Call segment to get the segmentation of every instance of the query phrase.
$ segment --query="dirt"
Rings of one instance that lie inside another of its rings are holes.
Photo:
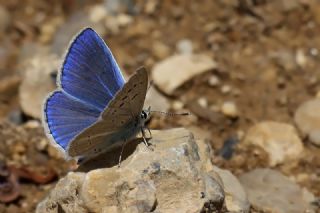
[[[227,139],[239,136],[239,132],[245,133],[249,127],[260,121],[271,120],[294,124],[293,115],[298,106],[305,101],[315,96],[320,90],[320,57],[319,53],[320,43],[320,3],[314,0],[308,1],[293,1],[283,6],[281,1],[248,1],[212,1],[208,0],[200,1],[159,1],[155,11],[150,14],[146,12],[147,1],[136,2],[137,13],[133,17],[134,21],[116,34],[108,33],[105,38],[122,68],[130,74],[138,67],[144,65],[150,70],[155,63],[176,52],[176,43],[183,39],[190,39],[196,53],[206,53],[218,63],[217,69],[189,81],[179,89],[177,97],[166,97],[171,100],[183,99],[187,103],[187,109],[193,112],[200,107],[190,105],[201,97],[206,97],[210,106],[219,105],[226,101],[234,101],[240,113],[238,119],[231,119],[221,115],[214,115],[216,120],[208,120],[205,116],[194,119],[182,117],[174,119],[155,116],[151,122],[151,127],[159,129],[188,125],[197,126],[210,133],[210,140],[214,150],[220,150]],[[11,119],[11,123],[4,120],[0,125],[1,145],[1,162],[19,169],[28,167],[32,174],[40,171],[39,162],[46,168],[52,168],[56,176],[61,177],[72,167],[60,159],[47,144],[42,150],[35,147],[46,138],[40,125],[28,129],[26,122],[32,120],[20,111],[18,99],[18,89],[19,81],[16,76],[19,71],[19,62],[23,45],[27,43],[44,43],[41,39],[41,30],[44,25],[51,22],[55,18],[61,18],[63,24],[74,12],[85,11],[96,1],[84,4],[77,0],[51,1],[32,0],[24,1],[8,1],[0,0],[0,5],[10,12],[11,18],[8,28],[0,36],[0,47],[4,50],[4,54],[0,55],[0,114],[3,119]],[[319,197],[320,193],[320,149],[305,139],[304,144],[307,151],[306,157],[292,165],[281,165],[274,168],[289,176],[298,179],[300,184]],[[22,193],[15,201],[0,204],[0,212],[33,212],[36,205],[54,185],[57,177],[45,182],[23,177],[15,173],[18,178]],[[268,167],[268,155],[259,148],[238,143],[230,161],[216,155],[212,160],[219,166],[230,170],[237,176],[256,167]],[[218,76],[222,85],[231,86],[231,92],[225,94],[217,87],[213,87],[208,84],[208,78],[212,75]],[[153,46],[157,41],[169,48],[163,56],[155,52]],[[131,15],[131,11],[123,8],[123,12]],[[305,174],[304,178],[300,178],[301,174]],[[253,209],[252,212],[262,212]],[[8,82],[8,86],[2,86]]]

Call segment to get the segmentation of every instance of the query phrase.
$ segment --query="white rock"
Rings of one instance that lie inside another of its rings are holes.
[[[0,36],[2,36],[5,32],[6,30],[9,26],[11,22],[11,18],[10,14],[6,9],[6,8],[0,5]]]
[[[228,102],[224,102],[221,108],[221,112],[226,116],[231,118],[235,118],[238,117],[238,111],[237,107],[235,103],[231,101],[226,101]]]
[[[179,43],[176,44],[176,48],[179,54],[192,54],[193,52],[193,46],[192,41],[191,41],[188,39],[183,39],[177,42]]]
[[[311,205],[310,206],[310,201],[306,201],[304,197],[304,193],[302,189],[295,183],[280,173],[276,171],[269,169],[256,169],[252,171],[244,174],[240,176],[240,181],[248,193],[248,197],[251,204],[259,210],[263,210],[268,212],[287,213],[297,213],[308,212],[312,213],[315,212]]]
[[[214,171],[218,173],[223,183],[225,194],[225,201],[226,207],[229,212],[234,212],[249,213],[250,209],[250,204],[246,193],[243,187],[239,181],[230,171],[221,169],[215,166]]]
[[[81,165],[78,172],[70,173],[64,178],[59,181],[55,189],[53,189],[48,197],[38,205],[36,212],[40,213],[56,212],[59,206],[65,213],[78,212],[124,212],[129,213],[152,212],[164,212],[168,213],[183,212],[207,212],[220,211],[224,202],[224,192],[219,174],[212,169],[210,146],[202,141],[196,141],[190,133],[184,129],[172,129],[164,131],[152,131],[153,138],[149,141],[153,146],[153,150],[146,148],[140,139],[127,145],[123,157],[123,161],[120,168],[116,167],[121,149],[104,154]],[[232,195],[233,199],[244,196],[243,194]]]
[[[184,103],[180,101],[176,100],[172,102],[172,108],[175,110],[179,110],[183,109],[184,105]]]
[[[96,5],[91,8],[89,12],[89,20],[94,23],[96,23],[105,19],[105,18],[108,14],[106,9],[104,5],[102,4],[98,4],[100,5]]]
[[[220,80],[217,76],[213,75],[211,76],[210,76],[208,80],[208,84],[213,87],[215,87],[219,85],[220,84]]]
[[[320,146],[320,99],[318,98],[316,99],[310,100],[300,105],[296,111],[294,117],[295,122],[300,131],[309,138],[309,140],[315,144]]]
[[[221,91],[223,94],[227,94],[230,93],[231,89],[231,86],[229,85],[224,85],[221,87]]]
[[[206,98],[204,97],[202,97],[197,100],[197,101],[200,106],[204,108],[207,108],[208,106],[208,102]]]
[[[208,56],[204,55],[197,55],[194,54],[190,55],[175,55],[170,57],[155,65],[152,70],[152,79],[154,79],[155,84],[159,86],[160,89],[164,92],[171,95],[175,92],[175,90],[187,81],[200,74],[213,69],[217,67],[217,63]]]
[[[150,87],[147,93],[146,98],[144,105],[144,108],[149,108],[147,107],[151,106],[151,110],[162,111],[168,111],[168,110],[170,106],[169,102],[166,97],[165,97],[160,93],[153,87]]]
[[[43,54],[41,55],[36,55],[32,58],[26,62],[26,67],[23,79],[19,89],[19,98],[22,109],[26,114],[35,118],[42,118],[42,105],[45,98],[49,93],[55,89],[55,82],[51,75],[53,71],[59,69],[60,65],[60,61],[56,55],[50,54]]]
[[[244,139],[244,143],[257,145],[267,152],[269,154],[270,166],[274,166],[281,163],[289,162],[298,160],[302,156],[304,149],[303,145],[299,137],[295,128],[291,125],[285,123],[281,123],[272,121],[266,121],[257,124],[252,127],[248,130],[247,134]]]

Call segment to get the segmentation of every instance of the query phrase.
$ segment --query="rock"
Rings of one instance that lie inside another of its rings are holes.
[[[204,97],[200,97],[197,101],[199,105],[203,108],[207,108],[208,106],[208,102],[206,98]]]
[[[304,135],[308,137],[310,141],[316,145],[320,146],[320,99],[316,98],[308,101],[300,105],[296,111],[294,116],[294,120],[298,128]]]
[[[256,169],[240,176],[240,181],[248,193],[248,197],[251,204],[255,207],[260,210],[269,212],[286,213],[291,213],[314,212],[310,204],[310,200],[305,200],[303,190],[295,183],[285,176],[278,172],[270,169]]]
[[[166,113],[170,107],[169,101],[168,101],[166,97],[165,97],[160,93],[155,88],[151,86],[148,91],[146,97],[144,105],[144,108],[149,108],[147,107],[151,106],[151,110],[160,111],[165,111]]]
[[[108,14],[106,9],[104,5],[102,4],[97,4],[90,8],[89,12],[88,16],[89,14],[89,20],[94,23],[100,22],[101,21],[105,19]]]
[[[145,5],[144,10],[145,13],[150,15],[154,13],[156,9],[159,4],[158,0],[151,0],[147,1]]]
[[[180,54],[189,54],[189,55],[193,53],[193,46],[192,41],[191,41],[187,39],[183,39],[179,41],[178,42],[176,45],[177,52]]]
[[[187,130],[181,128],[168,130],[152,132],[153,137],[150,141],[153,150],[146,148],[139,138],[126,146],[121,167],[117,167],[120,150],[113,151],[86,162],[78,168],[78,172],[70,173],[64,178],[59,181],[56,187],[45,200],[38,205],[36,213],[57,212],[59,207],[64,212],[124,212],[128,213],[135,212],[199,212],[203,211],[207,212],[220,211],[224,201],[224,192],[221,179],[211,163],[211,148],[202,141],[196,141]],[[238,196],[244,196],[241,194],[234,195],[230,193],[232,201]]]
[[[215,87],[219,85],[220,84],[220,80],[217,76],[213,75],[209,77],[208,82],[209,86]]]
[[[60,61],[56,55],[52,54],[45,54],[41,55],[36,55],[27,62],[26,69],[19,90],[19,99],[22,109],[26,114],[35,118],[42,118],[42,105],[45,98],[49,92],[53,91],[55,87],[55,83],[52,78],[51,75],[52,72],[57,71],[60,65]]]
[[[228,85],[224,85],[221,87],[221,91],[223,94],[227,94],[230,93],[232,88],[230,88],[232,87]]]
[[[0,37],[4,35],[5,32],[10,25],[11,21],[11,17],[9,12],[8,12],[6,8],[0,5]]]
[[[217,167],[214,167],[214,171],[218,173],[223,183],[225,195],[225,203],[226,207],[229,212],[234,212],[249,213],[250,209],[250,204],[246,193],[244,189],[244,188],[239,181],[230,171],[221,169]]]
[[[159,59],[163,59],[167,57],[170,53],[170,48],[168,46],[161,42],[157,41],[156,40],[153,44],[152,49],[152,51],[155,57]]]
[[[78,12],[72,13],[72,15],[58,28],[53,37],[52,46],[52,52],[55,53],[60,56],[64,54],[69,45],[71,39],[85,27],[83,26],[89,26],[94,27],[95,31],[96,29],[94,23],[92,23],[89,19],[88,15],[85,13],[80,11]]]
[[[244,143],[257,145],[267,152],[269,156],[269,162],[270,166],[274,166],[280,163],[287,163],[285,162],[297,161],[301,157],[304,150],[303,145],[297,133],[295,128],[291,125],[285,123],[281,123],[272,121],[265,121],[255,125],[248,130],[247,134],[244,139]]]
[[[221,108],[221,112],[226,116],[231,118],[235,118],[238,117],[238,111],[237,107],[235,103],[230,101],[226,101],[228,102],[224,102]]]
[[[216,62],[206,55],[197,54],[192,54],[190,55],[175,55],[168,58],[160,62],[153,67],[152,73],[152,77],[156,85],[164,92],[171,95],[175,92],[175,90],[183,84],[197,75],[216,68],[217,66]]]

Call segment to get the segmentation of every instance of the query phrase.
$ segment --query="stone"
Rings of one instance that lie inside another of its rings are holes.
[[[197,101],[199,105],[203,108],[207,108],[208,106],[208,102],[206,98],[204,97],[200,97]]]
[[[183,40],[179,40],[176,45],[177,52],[180,54],[192,54],[193,52],[193,46],[192,41],[191,41],[188,39],[181,39]]]
[[[167,57],[170,53],[170,48],[168,46],[161,42],[157,41],[155,41],[152,46],[152,51],[155,57],[159,59],[163,59]]]
[[[167,94],[172,95],[174,94],[175,90],[194,77],[208,71],[216,68],[217,66],[216,62],[210,57],[206,55],[200,54],[183,55],[174,55],[158,63],[153,67],[152,72],[152,78],[157,86],[164,92]]]
[[[151,86],[148,90],[145,101],[144,106],[144,108],[149,108],[147,107],[151,106],[151,110],[159,111],[163,111],[166,112],[171,107],[167,98],[157,91],[155,87]]]
[[[40,119],[42,116],[42,105],[45,98],[49,93],[55,89],[55,80],[52,79],[52,73],[57,70],[60,66],[60,61],[55,54],[43,54],[41,55],[36,55],[28,60],[25,65],[26,69],[19,89],[19,99],[22,110],[28,115],[32,117]]]
[[[217,172],[221,179],[224,187],[225,197],[225,203],[226,207],[229,212],[234,212],[249,213],[250,209],[250,204],[246,193],[244,188],[241,184],[240,182],[230,171],[221,169],[217,167],[214,167],[214,171]]]
[[[226,116],[231,118],[235,118],[239,115],[237,107],[235,103],[231,101],[226,101],[228,102],[224,102],[221,107],[221,112]]]
[[[298,128],[302,133],[304,135],[308,137],[310,141],[316,145],[320,146],[320,99],[316,98],[305,102],[300,105],[296,111],[294,116],[294,120]]]
[[[223,85],[221,88],[221,92],[224,94],[226,94],[230,93],[232,89],[231,86],[227,85]]]
[[[284,123],[277,122],[271,121],[265,121],[257,124],[251,127],[248,131],[244,139],[244,143],[256,145],[260,147],[268,153],[269,157],[269,166],[274,166],[283,163],[296,161],[301,158],[304,150],[303,144],[298,136],[296,129],[292,125]]]
[[[213,75],[209,77],[208,82],[209,86],[215,87],[219,85],[220,84],[220,80],[217,76]]]
[[[55,188],[38,206],[36,212],[40,213],[57,212],[60,207],[62,212],[124,212],[128,213],[135,212],[164,212],[168,213],[179,212],[219,212],[224,205],[224,193],[223,183],[232,188],[232,186],[224,182],[215,170],[211,160],[212,153],[209,145],[201,140],[195,140],[190,132],[182,128],[164,130],[162,131],[152,131],[152,138],[149,142],[152,148],[146,148],[139,138],[126,145],[121,165],[118,169],[117,162],[119,157],[120,149],[99,156],[80,165],[77,172],[72,172],[60,180]],[[243,194],[235,194],[227,192],[231,195],[230,201],[239,200],[238,195],[243,199]],[[224,177],[229,177],[230,174],[225,174],[219,170]],[[230,189],[233,193],[235,190]]]
[[[94,23],[100,22],[101,21],[105,19],[108,14],[106,9],[104,5],[102,4],[97,4],[90,8],[88,16],[90,21]]]
[[[11,21],[11,17],[9,12],[8,12],[6,8],[0,5],[0,38],[3,34],[4,35],[5,32],[10,25]]]
[[[244,187],[247,193],[250,202],[252,206],[260,210],[270,212],[284,213],[288,213],[315,212],[310,203],[313,201],[307,200],[304,194],[304,190],[300,186],[293,182],[287,177],[277,171],[269,169],[264,169],[260,168],[241,175],[239,179],[241,183]]]

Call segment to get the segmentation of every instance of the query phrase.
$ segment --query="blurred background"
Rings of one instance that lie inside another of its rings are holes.
[[[172,118],[155,114],[149,124],[150,129],[186,128],[193,132],[195,137],[210,142],[214,151],[212,159],[217,166],[230,170],[236,177],[260,167],[279,171],[293,181],[309,196],[311,205],[317,206],[317,200],[320,195],[320,98],[320,55],[320,2],[316,0],[207,0],[200,1],[120,0],[89,1],[79,0],[9,0],[0,0],[0,208],[0,212],[33,212],[36,206],[54,186],[56,181],[70,170],[72,163],[64,161],[59,154],[48,142],[41,124],[42,104],[47,94],[55,88],[56,76],[69,43],[75,34],[85,27],[92,27],[101,35],[111,49],[123,72],[129,77],[139,66],[146,66],[155,85],[149,92],[146,105],[156,110],[179,112],[191,111],[192,115]],[[266,212],[255,206],[251,212]]]

